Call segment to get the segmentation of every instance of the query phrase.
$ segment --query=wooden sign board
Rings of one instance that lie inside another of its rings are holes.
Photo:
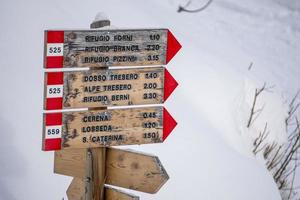
[[[156,143],[160,143],[164,141],[176,125],[176,122],[164,107],[161,106],[157,107],[134,108],[120,109],[114,109],[90,111],[80,111],[56,113],[48,113],[44,114],[44,119],[43,150],[47,151],[72,148],[80,148],[101,147],[121,145]]]
[[[158,157],[134,152],[126,151],[118,149],[107,149],[106,166],[106,184],[108,184],[121,187],[148,193],[154,193],[158,192],[163,185],[169,178],[167,173],[161,163]]]
[[[156,65],[164,65],[168,63],[181,47],[179,43],[168,29],[137,29],[135,30],[49,30],[45,31],[45,57],[44,64],[45,68],[63,68],[86,67],[97,67],[120,66],[133,66]]]
[[[73,179],[70,185],[67,190],[67,194],[68,200],[84,200],[85,198],[85,185],[83,180],[78,178],[73,178]],[[137,196],[123,192],[123,191],[107,186],[104,186],[104,200],[137,200],[141,199]]]
[[[106,175],[105,184],[116,186],[148,193],[156,193],[164,184],[169,178],[167,173],[161,163],[158,157],[133,151],[111,148],[107,148],[106,153]],[[85,155],[87,154],[85,149],[64,150],[55,151],[54,173],[71,176],[83,179],[85,178],[85,164],[87,161]]]
[[[160,104],[164,102],[178,85],[176,81],[166,69],[162,67],[156,67],[154,68],[122,69],[96,70],[75,71],[63,72],[51,72],[45,73],[45,94],[44,109],[49,110],[80,108],[105,107],[110,106],[136,105],[147,104]]]

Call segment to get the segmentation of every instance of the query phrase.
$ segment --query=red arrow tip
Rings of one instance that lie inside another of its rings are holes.
[[[178,85],[177,81],[174,79],[167,69],[165,69],[165,73],[164,88],[164,101],[168,100],[167,99],[175,89]]]
[[[177,123],[174,119],[164,107],[163,109],[163,141],[167,138],[175,127],[176,127]]]
[[[168,30],[167,46],[166,63],[167,65],[169,62],[176,54],[181,48],[182,47],[180,43],[179,43],[171,32],[171,31]]]

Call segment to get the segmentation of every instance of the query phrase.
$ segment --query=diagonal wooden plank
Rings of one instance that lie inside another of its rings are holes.
[[[140,198],[138,196],[124,192],[124,191],[107,186],[105,186],[105,200],[139,200]]]
[[[73,178],[73,179],[69,187],[68,188],[66,193],[67,193],[68,200],[85,200],[85,185],[83,180],[79,178]],[[105,186],[104,195],[104,199],[107,200],[139,200],[139,197],[132,194],[127,193],[121,190],[117,189],[107,186]]]
[[[85,185],[83,180],[79,178],[73,178],[71,183],[68,188],[66,193],[67,193],[68,200],[85,200]]]

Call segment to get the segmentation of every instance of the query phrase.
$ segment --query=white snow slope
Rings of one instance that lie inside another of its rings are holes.
[[[178,122],[178,126],[163,144],[129,146],[128,148],[158,155],[171,178],[157,194],[153,195],[130,191],[140,195],[141,199],[180,200],[186,199],[201,200],[278,200],[280,196],[272,177],[261,162],[251,154],[251,137],[245,127],[255,88],[262,86],[264,82],[275,86],[272,93],[267,93],[260,104],[266,104],[265,112],[253,126],[253,130],[261,130],[265,120],[270,120],[271,139],[281,142],[285,141],[283,121],[286,113],[285,101],[295,94],[300,85],[300,55],[300,2],[296,0],[254,0],[250,1],[216,0],[205,11],[193,14],[176,12],[179,4],[184,5],[187,1],[179,0],[160,1],[124,0],[92,0],[88,1],[72,0],[67,1],[55,0],[48,1],[28,0],[1,0],[0,5],[0,72],[1,93],[0,104],[0,133],[1,137],[0,154],[0,200],[46,200],[63,199],[71,178],[53,173],[53,152],[41,152],[42,129],[43,75],[43,34],[45,29],[55,29],[88,28],[95,15],[100,11],[108,15],[114,26],[128,28],[162,27],[169,28],[183,45],[182,49],[168,65],[168,69],[179,82],[179,86],[164,105]],[[194,0],[189,9],[197,8],[207,1],[201,0]],[[252,61],[253,65],[249,72],[248,67]]]

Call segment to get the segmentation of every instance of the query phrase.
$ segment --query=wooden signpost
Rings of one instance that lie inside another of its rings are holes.
[[[158,157],[150,155],[131,151],[112,148],[107,148],[106,152],[105,171],[106,174],[105,179],[105,184],[106,184],[153,194],[157,192],[169,178],[167,173],[161,163]],[[81,179],[86,179],[86,171],[87,155],[85,149],[74,149],[72,150],[63,150],[55,152],[54,172],[60,174],[75,177]]]
[[[166,65],[181,48],[180,44],[168,29],[132,29],[104,30],[95,29],[91,30],[45,30],[44,63],[44,69],[56,68],[56,71],[45,71],[44,107],[45,111],[43,122],[43,151],[55,151],[54,166],[54,172],[60,174],[74,177],[67,191],[68,200],[139,200],[139,197],[126,193],[114,187],[119,187],[153,194],[159,191],[169,177],[158,157],[128,150],[123,150],[110,147],[111,146],[141,144],[162,143],[178,124],[163,106],[132,107],[136,105],[163,104],[177,86],[177,82],[165,68],[158,65]],[[98,28],[110,25],[110,20],[96,20],[91,24],[91,28]],[[149,66],[145,68],[128,68],[128,66]],[[127,108],[114,108],[114,106],[127,106]],[[71,111],[61,111],[66,109],[77,109]],[[110,66],[120,66],[111,70]],[[77,110],[82,107],[89,110]],[[76,71],[69,70],[77,67]],[[89,68],[88,70],[77,68]],[[68,68],[63,70],[57,68]],[[48,110],[59,110],[54,112]]]
[[[44,109],[47,110],[63,109],[78,108],[88,108],[110,106],[135,105],[146,104],[160,104],[164,102],[178,85],[176,81],[166,69],[162,67],[155,67],[153,68],[123,69],[94,70],[59,72],[51,72],[45,73],[45,96]]]
[[[164,65],[168,63],[179,50],[181,46],[180,44],[168,29],[135,29],[131,30],[49,30],[45,31],[45,57],[44,64],[45,68],[63,68],[86,67],[128,66],[159,65]]]
[[[100,147],[122,145],[157,143],[163,142],[168,136],[176,125],[176,121],[171,116],[166,109],[161,106],[159,107],[129,108],[125,109],[114,109],[102,110],[82,111],[51,113],[44,114],[44,138],[43,149],[47,151],[72,148],[79,148]]]

